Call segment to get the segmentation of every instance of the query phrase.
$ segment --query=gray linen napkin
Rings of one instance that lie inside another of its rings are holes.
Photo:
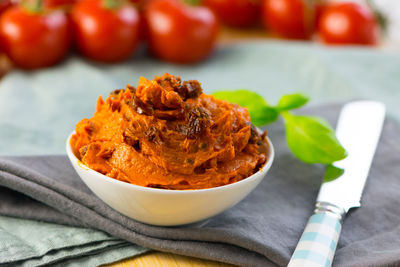
[[[247,266],[261,266],[286,265],[305,226],[307,219],[311,215],[323,174],[323,166],[303,164],[293,157],[286,146],[282,123],[276,123],[267,128],[276,150],[276,159],[270,172],[260,185],[244,200],[234,207],[221,214],[200,223],[178,227],[157,227],[143,224],[130,219],[111,209],[91,193],[76,174],[65,156],[0,157],[0,185],[4,187],[0,193],[0,214],[4,215],[96,228],[112,235],[149,248]],[[367,266],[400,264],[400,176],[400,130],[389,118],[385,124],[364,193],[361,208],[350,212],[344,222],[343,229],[334,261],[335,266]],[[331,123],[335,123],[340,107],[335,106],[310,109],[307,113],[317,114],[328,119]],[[21,198],[21,193],[29,197]]]
[[[0,266],[18,266],[27,267],[51,265],[52,266],[97,266],[107,263],[111,263],[126,258],[146,252],[148,249],[133,244],[111,236],[98,230],[79,227],[75,227],[58,224],[42,222],[31,220],[4,216],[0,216]]]

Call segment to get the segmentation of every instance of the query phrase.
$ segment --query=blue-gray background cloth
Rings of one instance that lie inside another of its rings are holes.
[[[400,53],[352,48],[346,49],[330,49],[302,44],[260,43],[222,47],[212,59],[201,65],[193,67],[178,66],[138,57],[128,63],[112,66],[98,65],[74,58],[55,68],[29,73],[16,71],[5,77],[0,85],[0,154],[5,156],[0,160],[0,183],[3,187],[0,197],[0,214],[4,215],[98,229],[111,235],[149,248],[252,266],[286,265],[308,219],[311,214],[323,173],[323,167],[303,164],[293,157],[286,147],[281,121],[270,126],[268,130],[277,151],[276,160],[269,174],[255,191],[235,207],[207,221],[189,226],[172,228],[155,227],[144,225],[124,217],[106,206],[88,191],[74,172],[64,156],[45,156],[51,154],[64,154],[65,140],[80,118],[92,116],[97,95],[107,95],[112,89],[123,88],[126,83],[136,84],[139,76],[152,77],[166,72],[179,75],[184,79],[197,79],[201,81],[207,94],[218,89],[237,89],[246,88],[259,92],[271,103],[276,102],[279,96],[285,93],[298,91],[308,93],[312,98],[313,103],[325,104],[330,102],[364,98],[383,101],[387,105],[389,114],[365,190],[362,207],[349,213],[345,221],[334,264],[340,266],[367,266],[400,264],[400,202],[399,193],[400,132],[395,122],[400,120],[400,109],[397,104],[400,99]],[[323,116],[334,125],[340,107],[336,105],[322,105],[302,112]]]

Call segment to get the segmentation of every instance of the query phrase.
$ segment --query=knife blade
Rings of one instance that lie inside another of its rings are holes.
[[[346,104],[342,109],[338,121],[336,131],[337,138],[347,151],[349,155],[344,159],[333,164],[333,165],[344,170],[343,174],[335,180],[323,182],[318,195],[314,213],[310,218],[290,261],[288,266],[292,267],[313,266],[331,266],[333,258],[341,230],[341,223],[349,209],[359,207],[361,205],[360,201],[379,139],[385,116],[385,107],[382,103],[373,101],[356,101]]]
[[[317,201],[331,203],[342,208],[347,212],[351,208],[360,206],[360,200],[373,158],[379,138],[385,115],[385,108],[382,103],[370,101],[358,101],[345,105],[343,108],[337,124],[336,135],[339,141],[348,152],[348,156],[344,159],[333,164],[335,166],[343,169],[344,173],[338,178],[332,181],[323,183],[318,194]]]

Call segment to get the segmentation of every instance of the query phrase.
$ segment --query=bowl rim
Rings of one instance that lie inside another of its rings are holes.
[[[257,174],[263,174],[265,175],[270,168],[274,160],[275,155],[275,151],[272,143],[268,136],[266,137],[269,147],[269,153],[267,161],[262,168],[250,176],[239,181],[233,183],[215,187],[200,189],[177,189],[177,190],[146,187],[126,182],[120,181],[116,179],[109,177],[90,168],[85,165],[76,157],[71,148],[70,141],[75,132],[74,130],[67,138],[66,147],[67,156],[68,156],[73,165],[75,165],[81,169],[101,179],[105,179],[106,181],[120,185],[129,188],[145,192],[159,193],[164,194],[188,194],[205,193],[223,190],[240,186],[247,183],[250,183],[250,181],[255,179]]]

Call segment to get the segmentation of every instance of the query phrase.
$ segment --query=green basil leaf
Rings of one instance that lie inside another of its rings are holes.
[[[297,158],[307,163],[317,163],[330,164],[346,157],[347,153],[336,138],[335,133],[331,126],[324,120],[317,117],[293,115],[287,112],[282,112],[285,121],[287,142],[289,147]]]
[[[336,179],[342,175],[343,175],[344,171],[344,169],[337,167],[331,164],[329,164],[326,166],[325,173],[323,181],[326,182],[332,181]]]
[[[260,126],[268,124],[278,120],[279,114],[277,110],[267,104],[263,97],[256,93],[248,90],[237,90],[235,91],[218,91],[213,93],[215,98],[228,101],[228,102],[237,104],[248,109],[251,119],[252,123],[256,126]]]
[[[295,93],[297,94],[291,94],[282,96],[278,103],[279,104],[275,107],[280,111],[285,111],[299,108],[304,105],[309,101],[309,97],[299,93]]]
[[[275,109],[273,107],[265,106],[262,106],[258,107],[254,107],[248,108],[250,115],[252,124],[256,126],[261,126],[269,124],[277,120],[279,116],[279,112]]]
[[[242,106],[246,107],[254,105],[267,105],[267,104],[263,97],[260,95],[252,91],[243,89],[241,90],[237,90],[229,91],[231,90],[221,91],[217,91],[213,93],[213,96],[218,99],[225,100],[232,103],[238,104]]]

